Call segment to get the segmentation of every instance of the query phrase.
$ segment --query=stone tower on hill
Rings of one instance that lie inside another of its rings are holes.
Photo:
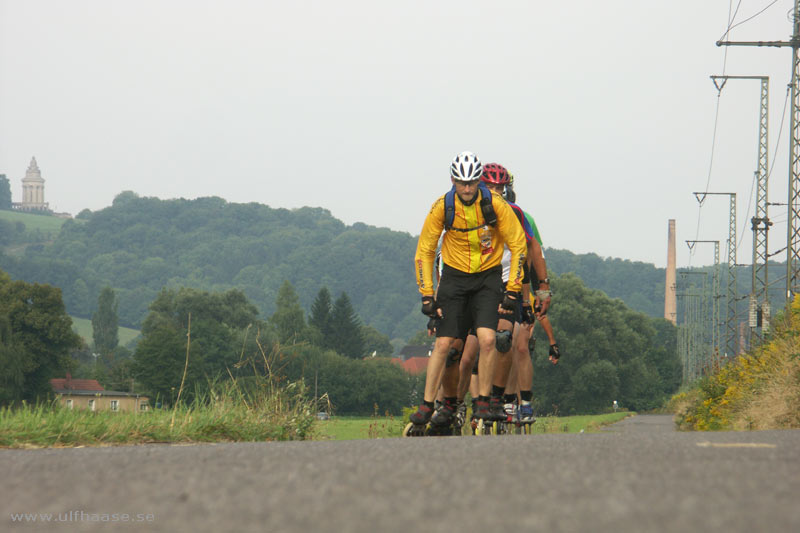
[[[49,205],[44,200],[44,188],[45,180],[41,177],[41,172],[37,164],[35,157],[33,157],[22,181],[23,193],[23,198],[21,203],[16,207],[22,211],[49,211]]]

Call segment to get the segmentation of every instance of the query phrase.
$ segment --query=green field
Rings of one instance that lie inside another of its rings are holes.
[[[325,421],[316,421],[314,427],[314,440],[355,440],[375,438],[399,437],[405,425],[401,417],[343,417],[337,416]]]
[[[401,417],[341,417],[337,416],[325,421],[315,421],[314,440],[352,440],[397,437],[401,436],[405,424]],[[533,434],[546,433],[590,433],[600,431],[603,427],[635,414],[627,411],[597,415],[586,415],[563,417],[544,417],[538,418],[533,426]]]
[[[73,330],[83,338],[87,344],[91,345],[93,341],[93,331],[91,321],[90,319],[71,317],[73,322]],[[139,330],[123,327],[119,327],[119,345],[125,346],[140,334]]]
[[[62,226],[67,219],[46,215],[39,215],[9,210],[0,210],[0,218],[13,223],[22,222],[25,226],[26,233],[32,232],[37,230],[45,236],[53,237],[58,234]],[[83,219],[76,222],[83,223]]]

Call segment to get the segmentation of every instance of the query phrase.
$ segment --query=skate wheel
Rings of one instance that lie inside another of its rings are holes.
[[[401,437],[414,437],[423,436],[427,434],[427,428],[424,426],[418,426],[410,422],[405,426]]]

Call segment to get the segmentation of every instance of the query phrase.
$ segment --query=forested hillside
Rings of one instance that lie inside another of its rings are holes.
[[[345,291],[364,322],[392,337],[406,337],[424,326],[424,318],[417,309],[419,300],[413,276],[412,259],[417,241],[412,235],[357,223],[348,227],[322,208],[274,209],[262,204],[234,204],[215,197],[193,200],[144,198],[128,191],[117,196],[111,207],[95,212],[83,211],[76,221],[67,221],[51,245],[29,245],[22,256],[0,256],[0,267],[16,279],[52,284],[62,289],[68,312],[77,316],[90,317],[102,286],[111,286],[118,292],[120,325],[139,328],[149,307],[162,287],[191,287],[204,290],[241,289],[266,318],[273,313],[278,290],[286,279],[295,287],[303,307],[308,308],[321,287],[326,286],[334,297]]]
[[[345,291],[362,320],[392,338],[407,339],[424,327],[424,318],[419,312],[411,260],[416,246],[416,236],[358,223],[348,227],[323,208],[277,209],[258,203],[236,204],[215,197],[192,200],[143,198],[129,191],[116,196],[112,206],[95,212],[83,211],[76,219],[64,222],[59,234],[43,222],[61,223],[60,218],[26,215],[25,221],[1,217],[5,248],[0,257],[0,267],[15,279],[52,284],[62,289],[67,310],[74,316],[90,318],[102,287],[113,287],[118,295],[120,325],[139,329],[149,306],[161,288],[191,287],[212,292],[240,288],[265,318],[273,314],[280,284],[288,280],[294,287],[302,305],[307,311],[320,288],[326,285],[334,299]],[[548,248],[546,252],[550,271],[559,274],[573,272],[588,286],[624,301],[631,308],[656,317],[663,316],[664,270],[649,264]]]
[[[604,259],[595,254],[575,254],[566,250],[547,248],[545,252],[549,270],[559,274],[575,273],[587,287],[601,290],[611,297],[621,299],[631,308],[654,317],[663,317],[664,311],[665,280],[666,274],[665,268],[658,268],[652,264],[614,258]]]
[[[291,381],[312,380],[340,413],[371,413],[375,405],[398,414],[421,385],[384,357],[361,359],[364,355],[389,355],[392,350],[385,335],[406,340],[425,327],[411,267],[417,237],[359,223],[348,227],[321,208],[275,209],[259,204],[231,204],[219,198],[161,200],[122,193],[109,208],[94,213],[86,211],[40,241],[35,241],[48,217],[25,216],[13,224],[15,235],[0,257],[0,270],[9,271],[10,278],[60,287],[68,312],[100,324],[104,315],[119,315],[119,325],[140,327],[142,336],[134,350],[97,344],[103,336],[94,331],[94,347],[73,353],[73,359],[50,369],[51,378],[73,369],[76,375],[100,379],[106,387],[123,390],[133,384],[167,404],[182,378],[191,321],[192,361],[186,378],[191,393],[208,389],[210,379],[245,378],[263,348],[280,361],[275,369]],[[652,409],[679,385],[680,377],[675,328],[662,318],[652,318],[625,305],[626,298],[662,312],[663,272],[650,265],[619,260],[603,260],[592,254],[579,256],[563,250],[547,250],[555,298],[550,315],[564,357],[556,367],[547,362],[548,343],[540,332],[536,354],[536,408],[539,413],[575,413],[603,411],[615,400],[630,409]],[[31,385],[7,394],[6,402],[25,397]],[[107,311],[98,312],[104,293]],[[241,365],[245,350],[251,363]],[[95,350],[102,355],[99,360],[90,358]]]

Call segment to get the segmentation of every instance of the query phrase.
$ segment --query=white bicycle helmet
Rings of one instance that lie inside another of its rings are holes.
[[[457,155],[454,159],[451,165],[450,170],[451,177],[457,180],[467,182],[480,180],[483,172],[483,167],[478,157],[470,152],[466,151]]]

